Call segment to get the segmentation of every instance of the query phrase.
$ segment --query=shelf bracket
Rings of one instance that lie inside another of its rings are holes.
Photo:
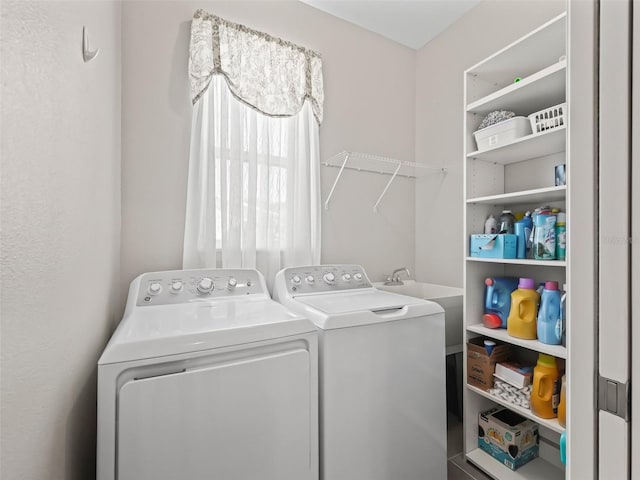
[[[327,210],[329,209],[329,203],[333,195],[338,182],[343,172],[349,158],[350,154],[348,151],[345,155],[345,158],[342,164],[330,191],[325,202],[324,208]]]
[[[373,211],[377,213],[378,212],[377,208],[383,198],[388,190],[391,184],[396,177],[402,165],[403,164],[399,163],[396,168],[393,174],[380,195],[375,204],[373,207]]]

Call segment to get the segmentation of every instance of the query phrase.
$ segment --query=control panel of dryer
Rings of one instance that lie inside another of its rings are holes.
[[[371,288],[371,285],[362,267],[358,265],[350,265],[325,265],[288,268],[284,270],[284,279],[289,294],[294,296],[301,294],[327,292],[333,292],[367,288]]]
[[[218,299],[255,294],[262,294],[266,293],[262,279],[256,270],[240,269],[200,269],[196,270],[183,270],[149,273],[142,275],[138,284],[136,306],[177,304],[200,300],[213,299]]]

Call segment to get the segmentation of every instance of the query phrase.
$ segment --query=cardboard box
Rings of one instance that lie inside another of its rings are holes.
[[[538,425],[516,413],[502,407],[497,407],[478,414],[478,446],[511,470],[515,470],[539,456],[539,446]]]
[[[498,343],[493,349],[490,357],[484,346],[484,338],[480,337],[469,340],[467,344],[467,383],[471,385],[484,390],[488,390],[492,388],[494,383],[494,376],[496,363],[508,360],[512,354],[512,346],[508,344],[502,344]]]
[[[494,376],[499,379],[502,380],[519,389],[523,389],[531,384],[534,366],[524,366],[516,362],[501,362],[496,364]]]
[[[472,234],[470,240],[470,257],[491,258],[516,259],[516,254],[517,236],[513,234]]]

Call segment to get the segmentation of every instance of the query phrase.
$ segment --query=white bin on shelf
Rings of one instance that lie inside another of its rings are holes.
[[[477,144],[478,151],[486,150],[491,148],[495,148],[524,136],[531,134],[531,130],[530,123],[527,117],[517,116],[474,132],[474,136]]]
[[[566,103],[562,103],[536,112],[528,116],[531,126],[532,132],[535,134],[543,133],[551,129],[562,127],[566,125]]]

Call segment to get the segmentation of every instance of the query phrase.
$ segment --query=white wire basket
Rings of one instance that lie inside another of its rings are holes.
[[[530,115],[528,117],[530,121],[533,135],[540,134],[552,129],[554,129],[566,126],[566,121],[567,117],[566,112],[566,102],[561,104],[541,110]]]

